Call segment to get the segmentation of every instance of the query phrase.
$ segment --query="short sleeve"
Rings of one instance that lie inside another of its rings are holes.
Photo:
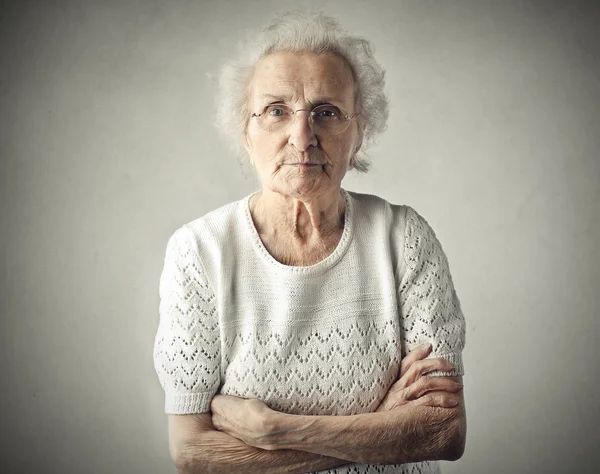
[[[434,371],[427,374],[433,376],[449,376],[464,375],[462,352],[465,345],[466,328],[461,306],[452,281],[447,258],[435,233],[424,218],[412,208],[406,205],[406,215],[403,257],[401,264],[401,281],[399,289],[399,299],[401,307],[403,338],[407,354],[419,345],[429,342],[432,346],[432,351],[428,358],[442,357],[457,367],[453,372]]]
[[[159,308],[160,319],[153,350],[154,366],[160,382],[165,392],[165,412],[169,414],[181,414],[204,413],[209,411],[210,403],[220,385],[220,334],[214,293],[209,283],[197,252],[197,245],[194,235],[188,227],[182,225],[170,238],[167,244],[164,266],[160,277],[159,288],[160,301]]]

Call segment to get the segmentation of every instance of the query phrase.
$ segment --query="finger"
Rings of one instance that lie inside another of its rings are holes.
[[[432,349],[432,345],[428,343],[423,345],[418,346],[409,353],[406,357],[402,359],[401,363],[400,372],[400,377],[402,377],[414,362],[418,360],[423,359],[431,353]]]
[[[458,406],[459,402],[456,397],[446,392],[433,392],[427,394],[424,396],[410,402],[411,405],[422,406],[436,407],[445,408],[452,408]]]
[[[450,372],[456,369],[455,366],[445,359],[441,358],[435,358],[431,359],[427,359],[415,361],[405,375],[404,387],[413,383],[424,375],[434,371],[445,371]]]
[[[391,408],[397,400],[395,398],[387,396],[384,399],[380,404],[377,410],[378,411],[386,411],[391,409]]]
[[[392,393],[403,389],[416,382],[420,378],[426,374],[435,371],[448,371],[450,372],[456,369],[454,365],[442,358],[437,358],[433,359],[425,359],[414,362],[405,374],[389,388]]]
[[[402,397],[397,397],[399,398],[390,398],[380,405],[380,408],[376,411],[387,411],[395,409],[410,402],[410,400],[407,400]]]
[[[405,397],[410,400],[413,400],[421,397],[428,392],[433,391],[444,391],[452,393],[458,393],[463,389],[463,385],[454,381],[447,377],[435,377],[425,376],[404,389]]]

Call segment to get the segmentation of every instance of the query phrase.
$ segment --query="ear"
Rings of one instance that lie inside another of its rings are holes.
[[[354,154],[358,153],[358,152],[362,146],[364,137],[364,131],[365,125],[359,120],[356,121],[356,122],[358,134],[358,139],[357,144],[354,151]]]
[[[359,135],[357,143],[354,149],[349,164],[349,168],[347,169],[354,169],[355,166],[356,156],[362,146],[363,140],[363,135],[362,130],[359,129]]]
[[[359,152],[361,147],[362,147],[363,139],[362,141],[362,136],[361,136],[357,145],[354,152],[355,155]]]
[[[361,130],[359,133],[358,142],[354,150],[354,155],[356,155],[359,151],[362,146],[363,142],[363,134]]]

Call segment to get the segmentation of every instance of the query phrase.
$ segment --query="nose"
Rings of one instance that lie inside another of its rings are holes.
[[[294,119],[290,125],[290,127],[288,143],[296,148],[300,152],[305,152],[311,145],[316,146],[318,142],[316,137],[309,123],[310,111],[302,110],[298,110],[294,115]]]

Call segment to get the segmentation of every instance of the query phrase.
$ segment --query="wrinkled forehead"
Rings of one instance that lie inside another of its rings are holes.
[[[250,86],[250,106],[257,106],[264,105],[276,101],[292,103],[306,103],[326,102],[337,103],[347,109],[353,107],[355,96],[353,75],[349,65],[344,59],[334,53],[318,54],[308,53],[278,52],[263,57],[256,64]]]

